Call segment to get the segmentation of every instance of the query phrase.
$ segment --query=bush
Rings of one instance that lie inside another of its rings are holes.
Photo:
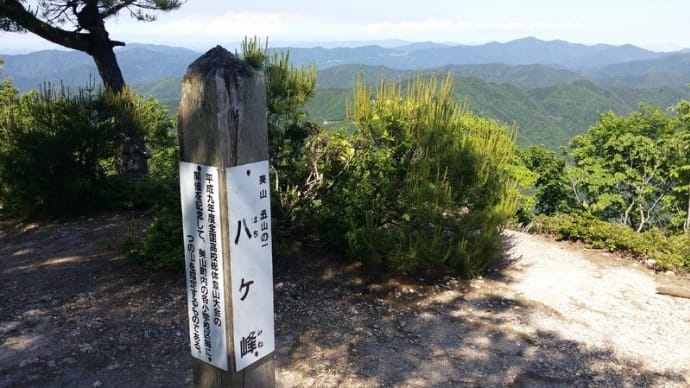
[[[148,187],[155,190],[155,195],[151,195],[155,216],[141,242],[130,247],[128,254],[131,258],[142,263],[149,269],[157,270],[174,271],[182,269],[184,264],[184,254],[182,240],[182,220],[180,202],[179,179],[179,148],[175,146],[161,149],[154,153],[149,165],[150,173]]]
[[[20,215],[32,215],[36,214],[61,215],[138,206],[148,206],[157,194],[148,180],[134,181],[115,175],[114,162],[119,133],[118,116],[127,115],[129,123],[149,138],[155,154],[174,142],[174,135],[170,133],[172,123],[165,109],[154,100],[145,100],[126,91],[116,95],[89,88],[81,88],[73,95],[66,88],[54,89],[48,85],[39,91],[32,91],[18,98],[7,98],[2,99],[3,120],[0,124],[0,131],[6,140],[0,151],[0,200],[4,210]],[[5,97],[9,89],[5,85],[2,92]]]
[[[23,214],[42,212],[53,214],[90,210],[99,206],[112,193],[107,177],[107,161],[114,153],[116,132],[112,118],[107,113],[107,101],[102,95],[98,95],[89,90],[80,90],[78,94],[70,96],[65,89],[57,91],[47,87],[40,91],[33,91],[21,96],[16,104],[7,109],[7,119],[3,124],[7,142],[0,155],[3,190],[0,196],[5,210]]]
[[[279,250],[292,249],[294,242],[318,238],[328,246],[375,266],[379,265],[405,272],[429,269],[451,269],[469,275],[482,272],[501,248],[500,231],[517,206],[518,193],[513,183],[511,165],[514,144],[511,130],[494,122],[474,117],[450,98],[451,81],[440,83],[434,78],[426,82],[420,79],[410,83],[407,95],[397,86],[384,84],[373,101],[370,92],[359,83],[352,113],[358,128],[354,134],[344,131],[326,131],[309,122],[300,110],[311,94],[315,73],[307,68],[297,69],[290,67],[284,55],[258,56],[254,60],[265,58],[271,166],[273,230],[274,244]],[[167,268],[182,260],[179,197],[161,204],[157,219],[149,230],[142,246],[137,252],[151,268]]]
[[[165,208],[159,212],[148,229],[141,244],[129,252],[130,257],[142,262],[145,267],[154,270],[175,271],[183,269],[184,265],[184,254],[182,241],[183,231],[179,212],[174,211],[170,208]]]
[[[451,98],[452,81],[439,82],[434,76],[429,81],[418,78],[408,84],[405,93],[400,85],[387,84],[384,79],[376,93],[364,87],[364,81],[359,80],[351,113],[358,130],[351,136],[330,136],[323,148],[333,151],[333,155],[320,171],[327,182],[321,189],[321,202],[314,209],[314,216],[327,235],[326,241],[337,248],[346,246],[350,256],[373,265],[383,265],[402,272],[451,269],[468,276],[482,272],[501,249],[500,231],[516,209],[518,194],[510,174],[514,143],[511,129],[473,116]]]
[[[539,215],[535,217],[530,231],[554,235],[558,238],[576,241],[581,241],[593,248],[629,253],[639,257],[656,259],[658,267],[670,269],[679,268],[690,269],[690,237],[684,234],[669,236],[659,229],[653,228],[649,231],[638,233],[626,225],[610,223],[597,219],[590,215],[576,214],[562,214],[554,216]]]
[[[278,253],[290,251],[299,232],[303,230],[301,215],[304,209],[314,198],[306,160],[306,140],[320,130],[307,121],[300,109],[312,94],[317,71],[312,67],[295,68],[289,65],[287,56],[281,53],[268,54],[257,39],[245,40],[242,46],[244,59],[254,67],[263,69],[266,76],[269,140],[269,152],[271,159],[271,184],[273,244]],[[131,249],[128,254],[153,269],[174,269],[185,262],[182,247],[182,222],[179,193],[179,152],[175,140],[158,131],[159,136],[151,138],[159,145],[150,162],[150,187],[160,187],[159,194],[153,204],[156,215],[142,242]]]
[[[179,155],[173,121],[165,107],[153,99],[146,99],[135,95],[127,89],[117,95],[90,88],[81,89],[74,95],[64,88],[56,90],[48,86],[39,91],[32,91],[18,98],[16,89],[6,79],[0,87],[0,133],[7,142],[0,143],[0,203],[4,211],[24,216],[40,214],[54,216],[123,208],[153,208],[157,215],[142,241],[138,243],[139,236],[129,236],[126,246],[128,253],[148,267],[156,270],[181,268],[183,262],[178,177]],[[138,180],[116,175],[114,157],[118,140],[118,119],[124,116],[130,125],[145,136],[146,144],[151,156],[149,163],[149,176]]]

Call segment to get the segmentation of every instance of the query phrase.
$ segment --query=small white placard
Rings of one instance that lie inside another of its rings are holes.
[[[268,160],[227,168],[227,182],[231,262],[233,333],[236,370],[241,370],[274,351],[275,347],[274,330],[273,287],[269,170]]]
[[[220,220],[219,177],[217,168],[188,162],[180,162],[180,184],[185,254],[185,268],[187,283],[187,295],[190,343],[192,356],[226,371],[228,370],[228,359],[227,354],[222,247],[222,229]]]

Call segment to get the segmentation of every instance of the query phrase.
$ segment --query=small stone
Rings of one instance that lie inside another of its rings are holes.
[[[669,270],[667,271],[663,274],[670,276],[674,276],[677,274],[673,271]]]
[[[8,322],[0,322],[0,334],[5,334],[10,332],[14,330],[20,326],[22,322],[18,321],[10,321]]]
[[[51,360],[47,362],[47,366],[50,368],[54,368],[56,365],[55,361]]]
[[[69,364],[73,364],[77,363],[77,360],[75,358],[71,357],[67,357],[62,360],[62,363]]]
[[[87,353],[93,351],[93,347],[91,344],[85,343],[80,345],[80,352]]]
[[[104,384],[99,380],[95,381],[92,385],[92,387],[97,388],[102,386]]]
[[[647,259],[646,261],[645,259],[645,264],[649,269],[655,268],[656,264],[657,264],[657,260],[653,259]]]

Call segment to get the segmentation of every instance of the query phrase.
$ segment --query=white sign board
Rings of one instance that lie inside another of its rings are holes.
[[[190,345],[192,356],[226,371],[228,370],[224,292],[222,244],[222,229],[220,220],[219,177],[217,168],[188,162],[180,162],[180,184],[186,271]]]
[[[233,333],[236,370],[241,370],[275,350],[274,328],[272,257],[269,170],[268,160],[227,168],[227,182],[231,262]]]

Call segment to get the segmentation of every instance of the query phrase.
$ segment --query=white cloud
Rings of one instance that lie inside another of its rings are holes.
[[[398,33],[413,32],[424,32],[437,34],[442,32],[454,33],[466,31],[491,31],[514,32],[523,32],[525,33],[537,31],[552,30],[565,30],[574,29],[580,27],[580,23],[571,21],[565,22],[532,22],[528,23],[522,22],[479,22],[456,20],[446,20],[431,18],[417,21],[405,20],[407,21],[387,21],[371,24],[366,28],[372,33],[379,33],[394,32]]]
[[[230,45],[237,44],[246,36],[268,37],[271,42],[314,42],[400,39],[410,41],[431,41],[471,44],[510,40],[532,35],[542,39],[561,39],[585,44],[604,43],[620,44],[627,43],[650,46],[687,47],[690,25],[683,18],[687,13],[690,2],[677,0],[672,12],[651,2],[636,1],[622,12],[616,2],[581,0],[577,2],[556,2],[543,0],[463,2],[455,0],[430,0],[426,2],[399,0],[350,0],[325,3],[314,0],[291,2],[272,0],[240,3],[231,1],[205,0],[190,0],[179,10],[168,13],[157,13],[158,20],[151,23],[137,22],[123,14],[108,22],[107,28],[112,39],[126,42],[157,43],[198,48],[218,44]],[[0,47],[21,48],[54,46],[38,38],[18,34],[0,33]]]
[[[147,42],[154,41],[158,42],[175,43],[239,42],[246,36],[272,37],[290,34],[296,31],[304,30],[304,26],[313,25],[308,16],[288,13],[242,12],[226,12],[216,15],[187,15],[176,18],[160,19],[156,22],[143,24],[133,21],[118,22],[109,27],[113,38],[133,42]]]

